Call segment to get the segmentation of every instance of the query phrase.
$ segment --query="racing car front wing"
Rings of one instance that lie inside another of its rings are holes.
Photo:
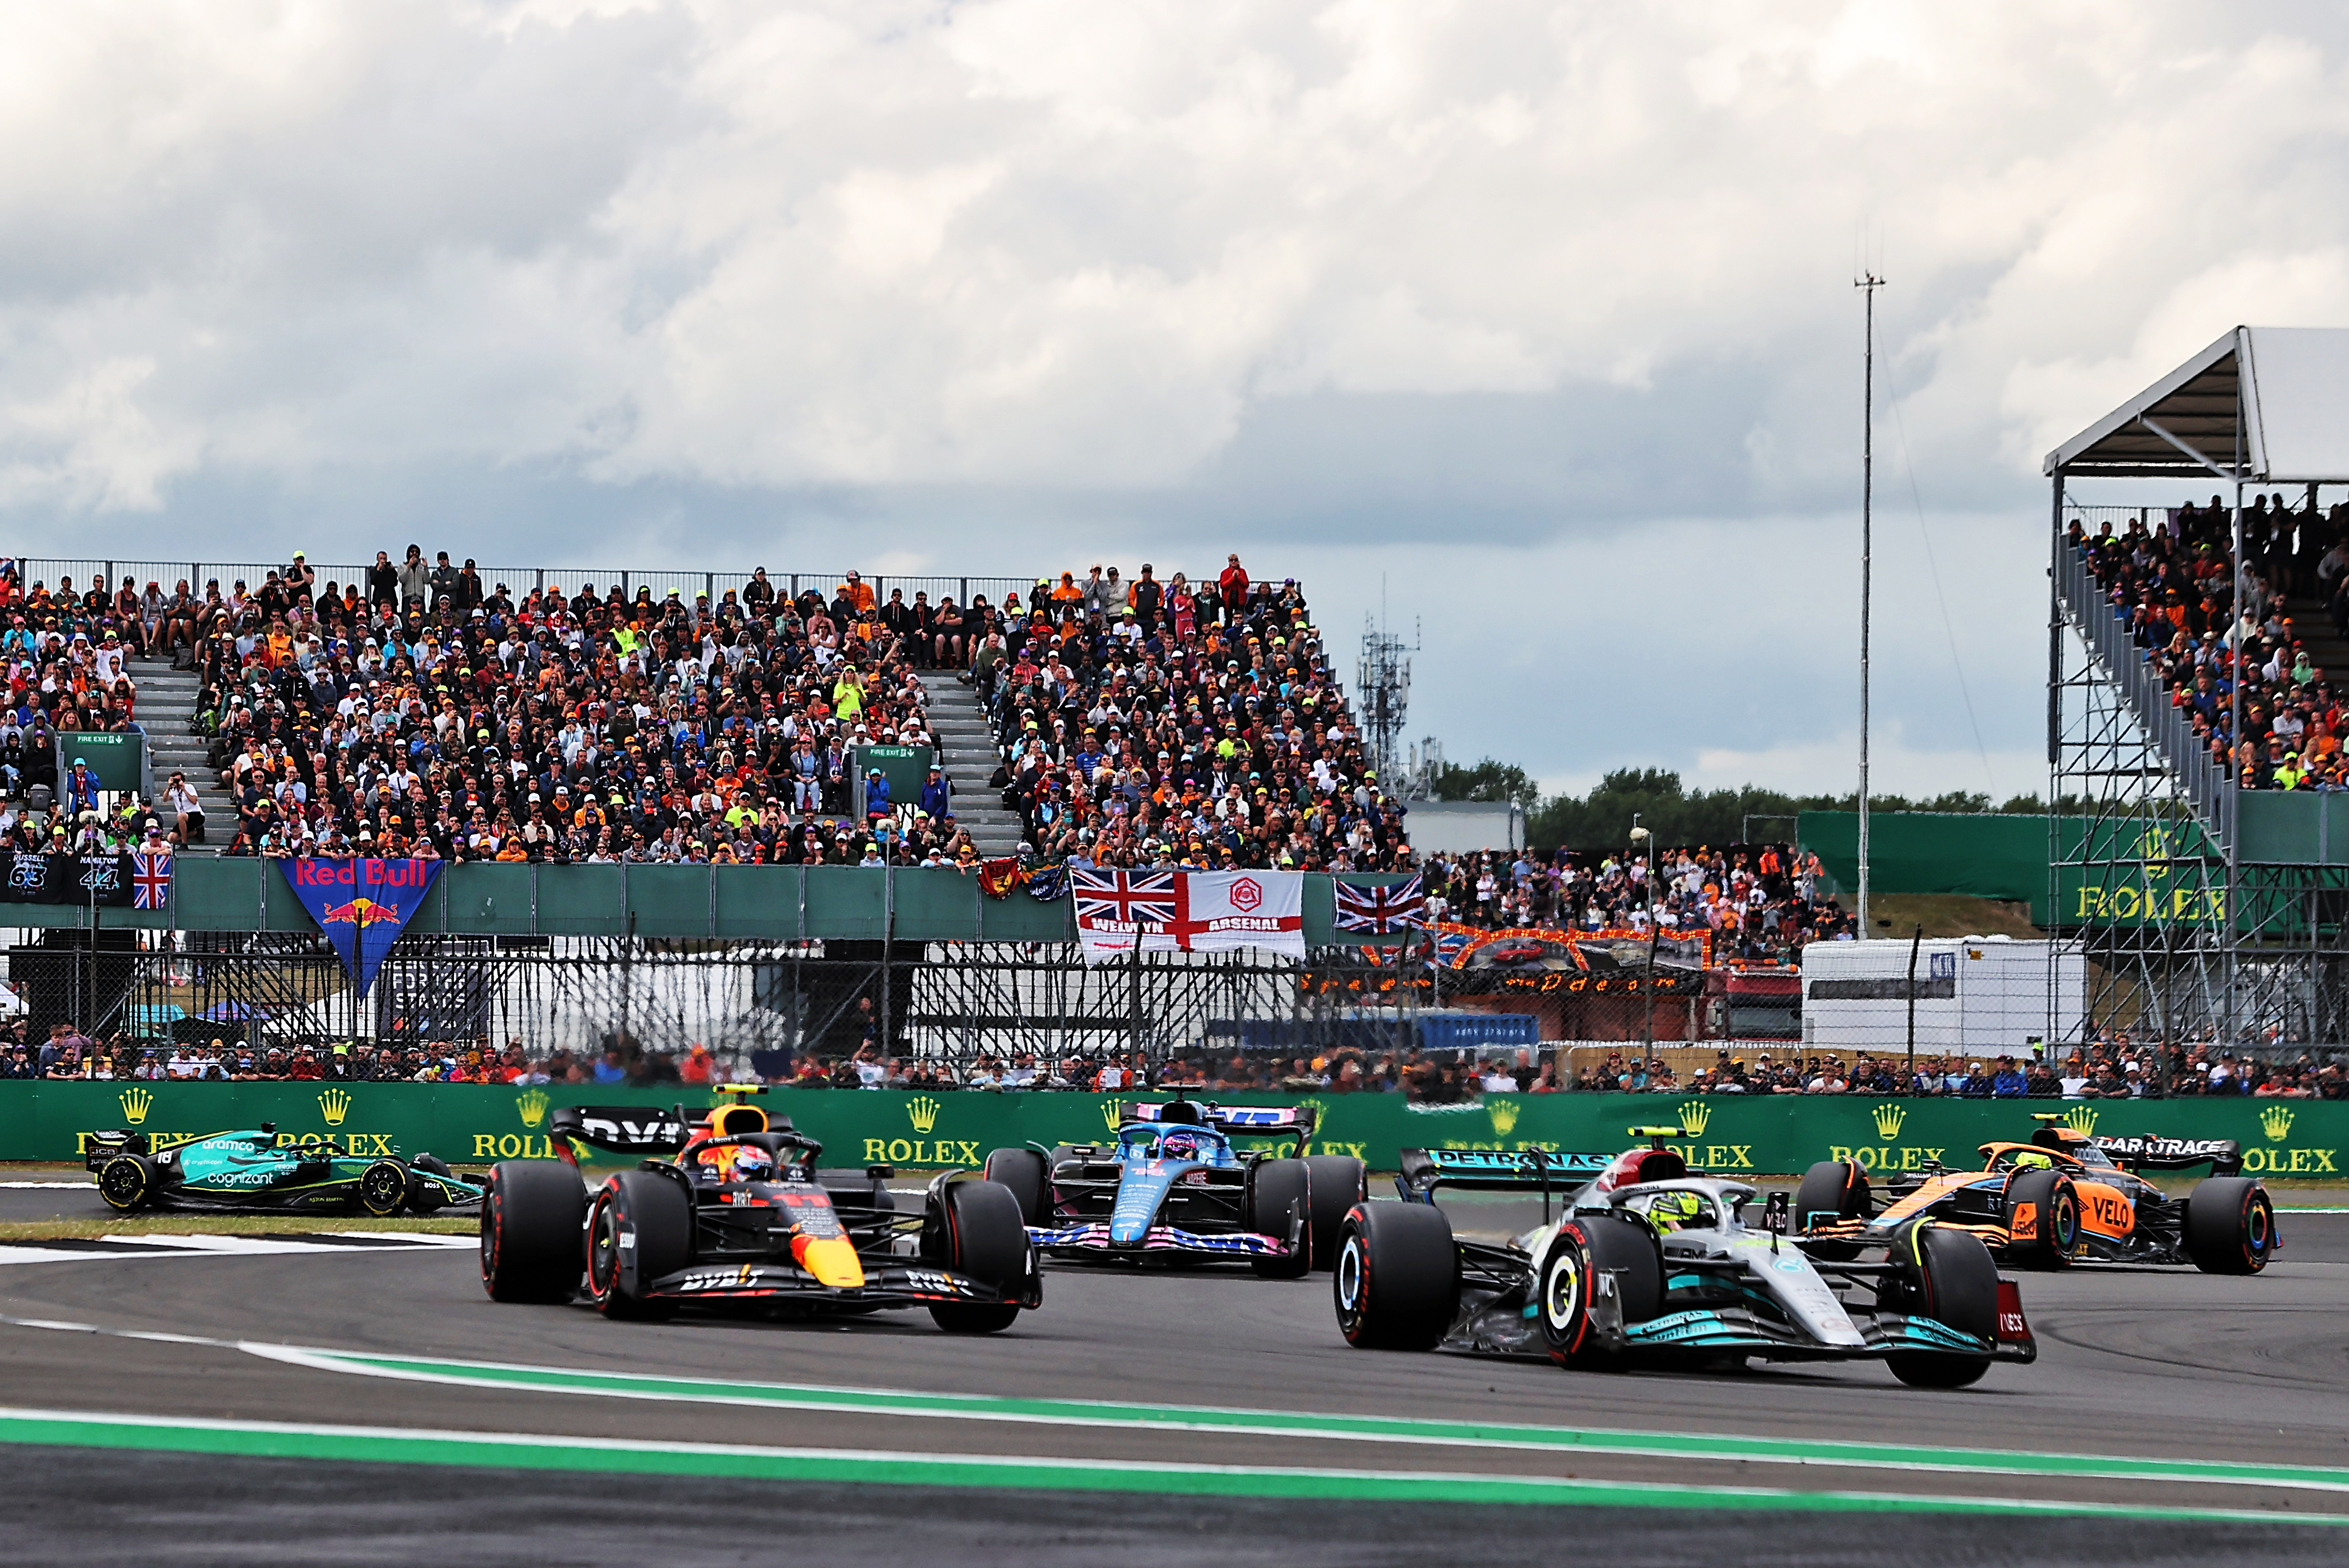
[[[1099,1252],[1123,1256],[1182,1254],[1222,1258],[1283,1257],[1290,1254],[1289,1243],[1278,1238],[1250,1232],[1200,1233],[1164,1224],[1152,1225],[1138,1242],[1112,1241],[1109,1222],[1096,1221],[1061,1227],[1030,1227],[1029,1233],[1031,1243],[1041,1252]]]

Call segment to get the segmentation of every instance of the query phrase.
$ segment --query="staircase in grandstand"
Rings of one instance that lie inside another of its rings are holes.
[[[988,784],[1002,758],[987,711],[971,688],[957,680],[951,670],[938,670],[925,673],[928,723],[941,752],[941,763],[951,784],[956,821],[969,831],[983,857],[997,857],[1017,853],[1023,833],[1019,817],[1001,805],[1000,792]]]

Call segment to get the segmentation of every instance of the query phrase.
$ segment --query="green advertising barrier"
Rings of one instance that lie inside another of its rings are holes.
[[[1310,1152],[1355,1155],[1380,1169],[1393,1169],[1400,1147],[1437,1146],[1612,1151],[1631,1142],[1631,1126],[1676,1125],[1683,1133],[1671,1141],[1693,1165],[1724,1175],[1792,1175],[1824,1158],[1851,1158],[1873,1172],[1919,1171],[1936,1159],[1961,1168],[1982,1142],[2028,1138],[2033,1112],[2059,1112],[2081,1132],[2240,1140],[2249,1175],[2334,1181],[2349,1171],[2349,1104],[2254,1099],[2083,1102],[1592,1095],[1494,1096],[1469,1106],[1419,1106],[1396,1095],[1232,1096],[1234,1104],[1315,1104],[1322,1113]],[[557,1104],[709,1104],[707,1092],[559,1085],[542,1088],[410,1084],[184,1084],[179,1083],[0,1083],[0,1159],[76,1159],[88,1131],[130,1126],[169,1141],[272,1121],[286,1143],[336,1137],[368,1154],[432,1152],[461,1164],[552,1155],[546,1120]],[[824,1142],[827,1164],[926,1168],[979,1164],[995,1147],[1105,1141],[1134,1097],[1061,1093],[903,1092],[777,1089],[754,1102]]]

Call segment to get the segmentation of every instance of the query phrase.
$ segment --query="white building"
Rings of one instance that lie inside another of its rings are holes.
[[[2077,950],[2060,950],[2053,942],[1994,937],[1926,940],[1917,948],[1915,973],[1916,1047],[1920,1053],[1962,1054],[1975,1060],[2007,1055],[2026,1059],[2041,1042],[2069,1043],[2080,1039],[2085,1004],[2085,959]],[[1802,954],[1802,1036],[1807,1048],[1844,1054],[1905,1051],[1908,1038],[1909,940],[1880,940],[1809,943]]]

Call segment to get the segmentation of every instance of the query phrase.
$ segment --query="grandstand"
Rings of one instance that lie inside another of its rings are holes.
[[[2338,1044],[2349,1012],[2349,782],[2341,750],[2349,628],[2349,505],[2323,509],[2323,487],[2349,485],[2349,331],[2237,327],[2050,453],[2044,467],[2053,484],[2048,739],[2052,799],[2063,804],[2051,826],[2051,906],[2072,947],[2089,959],[2091,1030],[2281,1053]],[[2215,483],[2220,491],[2205,504],[2085,505],[2074,486],[2112,478]]]

